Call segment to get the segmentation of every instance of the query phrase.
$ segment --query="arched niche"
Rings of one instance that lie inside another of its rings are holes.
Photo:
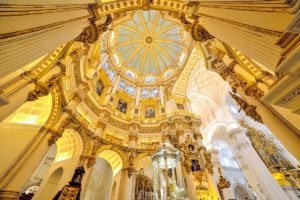
[[[234,194],[236,199],[239,200],[243,200],[247,199],[248,200],[252,200],[256,199],[254,195],[248,188],[243,185],[239,184],[236,184],[232,187],[234,187]]]
[[[55,196],[56,193],[59,189],[59,187],[58,187],[62,177],[64,171],[62,167],[56,169],[51,175],[47,181],[44,188],[42,189],[41,194],[38,199],[50,200],[51,199]]]
[[[105,159],[110,165],[113,171],[113,176],[115,176],[121,170],[123,166],[123,162],[121,156],[117,153],[115,151],[109,150],[104,150],[98,154],[98,157],[101,158]]]
[[[56,148],[56,153],[55,153],[53,161],[48,169],[42,178],[41,184],[39,189],[33,199],[42,199],[45,191],[49,190],[48,186],[49,186],[48,182],[52,175],[56,170],[61,168],[66,169],[64,173],[61,178],[61,181],[56,189],[56,190],[51,198],[66,184],[70,181],[73,175],[75,169],[78,163],[78,161],[83,150],[83,143],[81,137],[77,131],[73,129],[65,129],[62,135],[53,146]]]
[[[98,199],[105,200],[109,200],[110,196],[110,192],[112,183],[113,175],[113,170],[111,165],[106,159],[97,157],[96,162],[88,183],[87,189],[85,193],[84,199],[87,200],[100,200]]]
[[[35,101],[30,102],[26,102],[18,109],[9,116],[2,122],[0,124],[0,154],[1,160],[0,171],[0,175],[4,173],[8,168],[17,158],[38,133],[41,127],[46,124],[48,119],[51,114],[53,101],[51,93],[48,95],[40,98]]]
[[[150,156],[145,156],[147,157],[144,157],[138,161],[136,168],[137,169],[139,174],[143,175],[151,179],[153,178],[153,170],[151,158]]]
[[[38,191],[41,184],[45,175],[49,169],[53,162],[55,158],[57,149],[56,146],[57,145],[52,145],[51,147],[43,158],[39,165],[38,166],[35,170],[30,178],[24,186],[21,191],[21,195],[23,199],[27,199],[29,198],[31,199],[37,191]]]
[[[98,149],[98,150],[96,155],[105,159],[107,158],[106,155],[109,152],[113,154],[110,155],[114,155],[121,159],[120,160],[122,164],[121,168],[119,166],[119,170],[129,165],[128,163],[128,159],[126,153],[122,150],[111,145],[105,145]],[[109,162],[110,162],[108,158],[107,160]],[[110,151],[107,152],[107,150],[108,150]],[[113,173],[116,174],[118,173]],[[103,152],[105,153],[102,153]]]
[[[72,129],[67,129],[63,132],[63,136],[57,140],[56,144],[57,146],[57,153],[55,158],[55,162],[59,162],[62,161],[76,157],[80,156],[82,151],[83,151],[83,143],[81,137],[76,130]]]

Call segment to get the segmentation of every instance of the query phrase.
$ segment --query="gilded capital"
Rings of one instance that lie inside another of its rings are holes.
[[[42,82],[36,82],[35,85],[35,89],[33,91],[29,92],[27,97],[27,101],[34,101],[38,99],[39,97],[46,96],[48,95],[50,91],[47,85],[48,84],[46,84]]]

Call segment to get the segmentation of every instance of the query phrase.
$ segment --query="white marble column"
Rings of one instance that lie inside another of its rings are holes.
[[[133,200],[135,195],[135,191],[136,175],[136,170],[128,168],[123,168],[120,173],[121,173],[120,187],[118,196],[118,200]],[[131,170],[133,171],[130,171]]]
[[[228,131],[227,135],[228,141],[233,148],[234,152],[237,153],[236,159],[240,162],[241,168],[248,180],[250,185],[261,199],[288,199],[288,197],[280,186],[269,171],[251,144],[251,143],[246,135],[246,129],[242,128],[238,128]],[[256,181],[257,185],[254,185]]]
[[[109,55],[107,52],[103,52],[100,57],[100,61],[97,63],[96,67],[97,71],[101,70],[104,64],[107,60]]]
[[[163,90],[163,86],[159,86],[159,91],[160,101],[161,105],[164,105],[165,103]]]
[[[139,106],[140,98],[141,88],[139,85],[137,88],[135,102],[135,106],[138,107]]]
[[[121,76],[119,75],[115,78],[114,83],[112,90],[112,94],[115,94],[117,90],[121,80]]]
[[[219,171],[219,167],[223,176],[224,176],[223,170],[220,162],[218,156],[218,150],[214,149],[212,149],[208,151],[210,153],[211,157],[211,161],[213,166],[213,170],[214,172],[212,176],[212,178],[214,182],[217,192],[218,190],[217,184],[219,183],[219,175],[220,177]],[[232,190],[229,186],[229,188],[225,188],[222,190],[225,199],[233,199],[234,197],[234,195]],[[222,199],[221,198],[219,192],[218,193],[218,198]],[[232,187],[232,182],[231,185]],[[227,178],[226,176],[225,178]]]
[[[34,83],[28,83],[30,84],[25,83],[25,85],[24,85],[16,91],[15,91],[7,96],[1,98],[5,101],[6,101],[6,104],[0,106],[0,122],[4,120],[11,114],[15,111],[23,104],[26,102],[28,94],[30,91],[34,90],[35,86]],[[24,82],[28,82],[26,81],[24,80]]]

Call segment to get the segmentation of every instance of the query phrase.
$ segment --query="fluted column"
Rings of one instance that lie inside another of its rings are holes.
[[[121,173],[121,179],[119,184],[120,186],[118,197],[117,199],[120,200],[130,200],[134,199],[135,193],[136,174],[136,170],[131,168],[123,168],[120,173]]]
[[[228,140],[231,145],[234,149],[234,152],[239,152],[237,156],[237,160],[241,163],[241,167],[250,184],[256,181],[257,185],[251,185],[261,199],[288,199],[288,197],[269,171],[267,167],[266,167],[253,147],[250,142],[246,135],[246,130],[243,128],[236,128],[238,129],[230,130],[227,134]]]
[[[33,1],[24,0],[22,5],[18,5],[21,10],[15,10],[13,5],[8,5],[4,8],[8,16],[0,17],[2,27],[0,33],[2,36],[2,43],[0,46],[0,53],[1,67],[0,78],[22,67],[36,59],[56,49],[57,47],[70,41],[77,37],[86,26],[87,28],[90,24],[89,18],[93,15],[89,12],[88,1],[79,8],[78,5],[72,4],[64,4],[64,6],[58,4],[50,6],[45,3],[38,6],[34,5]],[[23,10],[28,10],[32,10],[24,14]],[[52,10],[54,6],[56,9]]]
[[[26,80],[20,80],[19,82],[20,84],[24,84],[21,88],[14,92],[6,96],[1,96],[2,101],[6,101],[4,105],[0,105],[0,122],[4,120],[11,114],[18,109],[21,105],[25,103],[27,99],[27,97],[30,91],[34,90],[35,86],[35,84]]]
[[[135,106],[137,107],[139,105],[140,101],[141,87],[139,86],[138,85],[136,93]]]

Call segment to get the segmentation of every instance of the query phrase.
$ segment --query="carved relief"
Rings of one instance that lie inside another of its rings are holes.
[[[95,23],[91,23],[89,27],[84,28],[83,32],[76,38],[75,37],[75,41],[83,42],[83,43],[87,44],[91,44],[97,41],[97,40],[99,36],[99,35],[96,24]]]
[[[34,101],[38,99],[39,97],[46,96],[49,94],[49,89],[47,85],[48,84],[46,84],[42,82],[36,82],[35,85],[35,89],[33,91],[29,92],[27,97],[27,101]]]
[[[192,27],[191,34],[191,35],[194,40],[198,42],[204,42],[210,39],[212,39],[215,37],[213,36],[206,31],[203,27],[197,20],[196,23],[195,21]]]
[[[240,97],[237,94],[230,92],[231,97],[233,98],[240,107],[240,109],[242,109],[245,113],[246,115],[250,117],[254,120],[258,122],[263,123],[263,122],[260,115],[258,114],[256,110],[256,106],[252,105],[250,105],[247,103]]]

